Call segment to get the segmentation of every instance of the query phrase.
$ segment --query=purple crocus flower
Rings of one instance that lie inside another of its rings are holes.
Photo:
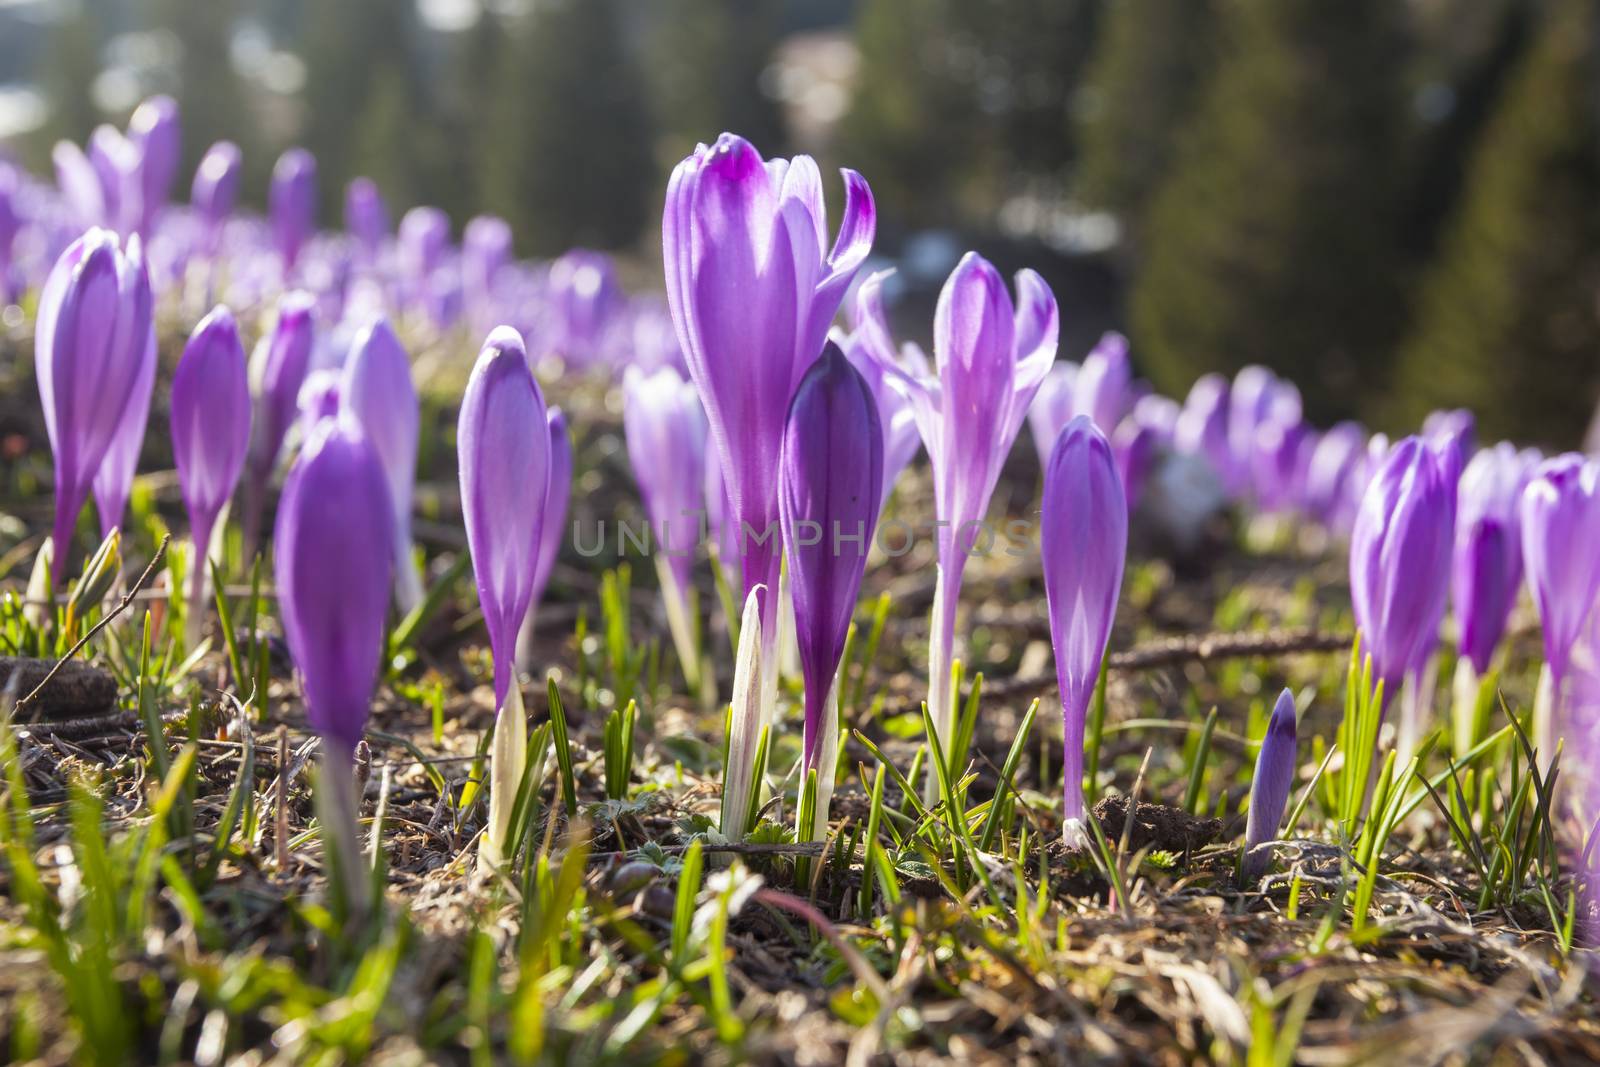
[[[170,197],[173,183],[177,176],[181,153],[181,129],[177,103],[168,96],[161,95],[147,99],[134,111],[129,124],[129,138],[139,154],[137,173],[141,202],[137,226],[141,234],[150,234],[158,215],[165,207]]]
[[[1045,470],[1040,531],[1043,569],[1064,725],[1064,837],[1073,844],[1086,842],[1084,793],[1082,789],[1085,718],[1105,654],[1119,596],[1127,545],[1127,511],[1124,491],[1108,441],[1087,416],[1077,416],[1066,426],[1058,440]]]
[[[279,298],[275,323],[270,333],[255,346],[250,362],[250,382],[255,401],[250,467],[251,481],[255,486],[264,486],[276,464],[288,432],[297,417],[299,396],[311,366],[315,342],[315,298],[305,291],[292,291]]]
[[[1311,453],[1302,494],[1304,504],[1309,514],[1329,530],[1337,534],[1345,533],[1353,522],[1357,498],[1351,493],[1349,483],[1359,475],[1366,448],[1366,433],[1359,423],[1345,421],[1337,424],[1321,435]]]
[[[847,287],[869,252],[875,228],[875,208],[866,182],[853,171],[843,170],[846,198],[843,221],[831,252],[825,243],[827,223],[820,172],[810,157],[765,161],[747,140],[725,133],[710,147],[702,145],[675,168],[668,187],[663,222],[663,249],[668,301],[691,377],[699,392],[741,532],[741,565],[746,602],[757,585],[778,589],[779,569],[777,472],[784,422],[796,385],[819,354]],[[762,683],[759,705],[734,716],[734,751],[745,751],[744,734],[753,742],[775,704],[778,596],[760,597],[763,614]]]
[[[56,143],[52,150],[52,159],[58,187],[73,219],[79,226],[90,227],[106,225],[111,221],[98,173],[86,154],[77,144],[64,140]]]
[[[528,611],[518,636],[518,668],[532,672],[535,661],[535,623],[537,614],[560,552],[570,501],[573,473],[573,449],[567,420],[560,406],[550,406],[547,415],[550,451],[549,458],[549,475],[545,492],[539,553]]]
[[[1238,468],[1234,461],[1229,438],[1230,412],[1230,385],[1223,376],[1214,373],[1205,375],[1195,381],[1186,398],[1174,429],[1174,449],[1182,454],[1198,456],[1208,463],[1224,488],[1231,496],[1240,489]]]
[[[380,464],[357,425],[350,419],[329,419],[318,427],[287,478],[275,527],[275,585],[286,642],[300,677],[309,723],[322,739],[323,772],[317,780],[319,816],[328,871],[346,876],[333,879],[347,910],[360,913],[365,897],[355,887],[364,881],[349,875],[359,868],[358,796],[354,787],[353,754],[364,732],[382,656],[390,580],[390,510]]]
[[[1596,491],[1600,468],[1579,454],[1570,453],[1542,461],[1534,470],[1520,502],[1520,523],[1524,564],[1543,630],[1545,666],[1535,707],[1535,741],[1546,764],[1563,729],[1564,688],[1569,672],[1573,648],[1586,622],[1590,619],[1600,586],[1600,555],[1594,548],[1600,541],[1600,491]]]
[[[11,303],[11,273],[14,242],[21,226],[18,210],[18,195],[20,183],[16,169],[8,164],[0,163],[0,305]]]
[[[1270,415],[1257,424],[1251,456],[1251,480],[1254,486],[1257,506],[1265,514],[1283,513],[1301,500],[1301,450],[1309,429],[1298,416],[1288,417]]]
[[[1079,364],[1069,361],[1060,361],[1053,364],[1041,382],[1028,411],[1027,419],[1038,454],[1041,470],[1046,466],[1060,433],[1075,415],[1075,383],[1080,370]]]
[[[1158,432],[1138,419],[1131,413],[1123,419],[1109,439],[1124,490],[1126,507],[1130,514],[1134,511],[1145,483],[1154,466],[1161,443]]]
[[[232,495],[243,468],[250,443],[251,411],[247,364],[234,316],[226,307],[217,306],[197,325],[175,370],[171,392],[170,425],[174,458],[195,545],[195,586],[202,587],[208,548],[215,522]]]
[[[511,227],[503,218],[481,214],[469,220],[463,231],[462,250],[462,279],[469,298],[482,307],[489,301],[495,289],[500,272],[512,260],[513,238]]]
[[[1083,361],[1074,381],[1073,414],[1088,415],[1109,439],[1131,406],[1132,367],[1128,356],[1128,341],[1122,334],[1112,331],[1104,334]]]
[[[934,339],[937,377],[913,377],[896,366],[890,368],[910,399],[933,468],[936,512],[940,522],[939,565],[930,642],[929,708],[940,737],[948,737],[953,707],[949,684],[953,653],[955,616],[964,565],[977,537],[1004,462],[1039,385],[1055,359],[1059,320],[1054,297],[1043,279],[1028,269],[1016,275],[1018,302],[1014,304],[999,273],[984,258],[969,252],[960,262],[942,289],[935,314]]]
[[[1261,846],[1276,839],[1293,782],[1297,761],[1297,711],[1292,693],[1286,688],[1279,696],[1269,720],[1258,755],[1251,787],[1241,878],[1247,883],[1256,881],[1264,872],[1270,859],[1270,849]]]
[[[1463,409],[1433,411],[1424,419],[1421,434],[1428,441],[1451,440],[1462,453],[1463,467],[1473,454],[1476,446],[1476,421],[1472,411]]]
[[[286,640],[301,679],[308,716],[313,728],[347,760],[362,736],[378,674],[389,598],[392,536],[391,513],[382,468],[375,452],[354,420],[334,418],[319,424],[286,479],[275,527],[275,583]]]
[[[317,163],[311,153],[302,148],[290,148],[280,156],[274,167],[269,194],[269,214],[274,244],[282,260],[285,276],[294,270],[303,248],[315,230]]]
[[[1262,366],[1247,366],[1237,373],[1229,393],[1228,433],[1231,456],[1239,475],[1239,489],[1256,489],[1251,480],[1256,468],[1257,433],[1263,424],[1273,420],[1286,424],[1296,423],[1302,420],[1301,400],[1298,390]]]
[[[411,611],[424,597],[422,578],[411,547],[411,516],[420,423],[420,404],[411,376],[410,358],[385,319],[377,318],[358,330],[343,372],[340,392],[342,405],[357,418],[384,468],[393,514],[396,598],[402,614]]]
[[[107,224],[125,235],[135,232],[141,208],[142,194],[139,183],[139,152],[120,130],[108,124],[102,124],[93,131],[90,138],[88,157],[99,181]]]
[[[556,351],[567,363],[584,368],[594,367],[602,361],[604,334],[621,309],[624,299],[612,258],[604,253],[585,249],[572,249],[552,263],[549,272],[549,294],[554,318]]]
[[[337,415],[341,407],[341,392],[342,372],[331,368],[324,368],[309,372],[297,397],[297,415],[300,437],[303,442],[308,442],[317,426],[323,420]]]
[[[631,367],[624,374],[624,430],[629,461],[648,519],[655,533],[656,557],[662,567],[663,594],[678,604],[673,610],[687,611],[686,598],[690,589],[696,542],[704,510],[706,422],[695,387],[668,366],[647,374]],[[685,663],[685,670],[694,671],[694,665]]]
[[[449,248],[451,232],[449,217],[437,207],[419,206],[411,209],[402,216],[397,235],[398,254],[401,269],[413,285],[421,286],[430,277]]]
[[[344,209],[344,221],[346,229],[368,260],[376,257],[383,241],[389,232],[389,216],[383,197],[376,183],[369,178],[357,177],[347,185]]]
[[[109,536],[112,529],[120,526],[127,508],[147,427],[151,398],[157,367],[157,343],[153,323],[149,327],[137,374],[112,442],[99,469],[95,472],[92,489],[100,520],[102,539]]]
[[[829,343],[799,385],[786,422],[780,459],[779,499],[784,541],[787,548],[805,700],[801,773],[813,770],[831,782],[833,753],[823,751],[823,737],[836,713],[830,696],[859,591],[881,499],[883,438],[872,390],[836,345]],[[826,826],[826,806],[822,806],[821,825]]]
[[[191,191],[191,203],[204,228],[207,254],[215,256],[222,227],[233,211],[237,200],[242,168],[242,154],[237,145],[228,141],[219,141],[208,149],[196,170]]]
[[[511,327],[498,327],[488,337],[468,381],[459,416],[458,448],[463,516],[482,609],[494,659],[496,707],[502,707],[513,684],[516,634],[529,609],[541,548],[543,507],[529,507],[529,499],[543,503],[550,475],[550,441],[546,404],[529,368],[522,339]]]
[[[139,238],[130,238],[124,251],[114,233],[94,228],[72,243],[55,263],[40,294],[35,331],[35,366],[46,429],[55,459],[54,579],[60,583],[68,570],[73,525],[121,428],[124,413],[135,395],[152,337],[152,293]]]
[[[1367,487],[1351,535],[1350,562],[1351,596],[1364,651],[1371,657],[1376,677],[1383,682],[1385,707],[1391,701],[1406,673],[1425,661],[1437,636],[1448,588],[1455,505],[1454,490],[1438,458],[1419,437],[1407,437],[1390,451]]]
[[[873,394],[883,433],[882,512],[900,475],[920,447],[921,441],[912,404],[904,391],[895,387],[884,366],[898,362],[914,376],[926,376],[929,372],[927,358],[918,346],[908,343],[901,346],[897,354],[882,303],[882,283],[887,274],[880,272],[865,279],[857,289],[854,311],[854,329],[841,343],[845,356],[867,383]]]
[[[1452,600],[1460,634],[1460,653],[1480,677],[1485,674],[1504,633],[1521,584],[1523,566],[1519,504],[1532,467],[1527,458],[1506,442],[1479,452],[1467,465],[1460,484],[1452,561]]]

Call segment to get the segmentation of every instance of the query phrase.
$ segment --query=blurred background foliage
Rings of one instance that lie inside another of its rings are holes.
[[[550,255],[579,244],[619,251],[641,280],[658,271],[659,202],[672,163],[723,128],[745,133],[769,155],[805,151],[864,172],[879,197],[879,266],[896,266],[907,335],[924,337],[937,286],[961,250],[976,246],[1004,266],[1037,265],[1056,286],[1065,314],[1064,356],[1077,358],[1103,327],[1127,330],[1139,368],[1162,389],[1181,394],[1199,373],[1263,362],[1301,382],[1314,417],[1364,416],[1380,429],[1405,429],[1435,405],[1473,406],[1485,434],[1569,447],[1584,435],[1600,382],[1600,0],[663,0],[8,0],[0,5],[0,148],[43,174],[55,139],[83,140],[98,122],[123,120],[140,97],[161,90],[179,98],[190,166],[213,140],[231,137],[246,150],[248,197],[260,204],[275,154],[298,142],[320,159],[323,220],[337,224],[345,182],[361,173],[377,179],[395,209],[432,202],[461,222],[480,210],[506,215],[525,254]]]

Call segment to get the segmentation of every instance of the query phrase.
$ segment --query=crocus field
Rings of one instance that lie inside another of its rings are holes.
[[[0,166],[0,1041],[10,1060],[43,1062],[1104,1063],[1571,1063],[1600,1061],[1600,1014],[1587,976],[1599,929],[1600,465],[1477,438],[1472,412],[1438,412],[1407,437],[1307,422],[1295,384],[1255,366],[1166,398],[1137,378],[1123,337],[1067,352],[1050,285],[967,253],[944,284],[932,321],[911,332],[872,256],[877,214],[869,174],[828,175],[726,133],[679,163],[663,196],[661,263],[630,271],[585,249],[544,264],[516,260],[507,223],[414,207],[394,219],[379,187],[352,182],[342,220],[317,219],[317,160],[297,149],[278,160],[264,218],[239,209],[240,150],[216,144],[192,177],[176,173],[182,117],[161,97],[82,147],[62,142],[49,177]]]

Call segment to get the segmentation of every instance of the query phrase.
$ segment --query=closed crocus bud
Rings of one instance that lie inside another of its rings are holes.
[[[933,468],[937,518],[944,524],[939,537],[939,565],[930,641],[929,708],[940,737],[949,737],[954,703],[949,688],[954,642],[955,612],[968,551],[976,542],[1002,466],[1041,381],[1054,362],[1058,331],[1057,307],[1052,293],[1039,275],[1025,269],[1016,276],[1017,298],[1015,304],[996,268],[974,253],[966,254],[945,284],[937,305],[934,327],[936,378],[910,375],[898,367],[890,368],[912,400],[914,413]]]
[[[1460,634],[1460,652],[1480,676],[1489,670],[1490,661],[1503,636],[1521,584],[1523,568],[1519,503],[1531,469],[1527,458],[1506,442],[1479,452],[1468,464],[1460,482],[1452,562],[1452,600]]]
[[[166,207],[179,168],[181,152],[181,130],[178,106],[172,98],[162,95],[147,99],[134,111],[129,124],[129,138],[139,152],[138,177],[142,198],[139,228],[141,233],[149,234],[160,211]]]
[[[920,447],[921,440],[911,400],[904,390],[896,387],[886,366],[897,363],[915,376],[926,376],[929,372],[926,357],[917,345],[906,343],[896,351],[882,302],[882,284],[886,275],[882,271],[869,277],[858,287],[854,310],[855,329],[841,343],[845,356],[866,382],[873,394],[883,433],[882,511],[898,478]]]
[[[121,526],[125,514],[146,432],[157,365],[157,344],[152,322],[134,383],[114,437],[103,462],[93,478],[93,494],[100,519],[102,539],[109,537],[111,530]]]
[[[1075,845],[1087,841],[1082,783],[1086,715],[1107,646],[1119,596],[1127,548],[1127,512],[1124,492],[1109,443],[1087,416],[1077,416],[1063,430],[1045,470],[1040,535],[1043,569],[1064,726],[1064,838]]]
[[[753,533],[740,539],[744,598],[748,604],[756,586],[777,590],[781,557],[773,532],[778,524],[777,472],[784,422],[796,385],[818,355],[847,289],[870,249],[877,217],[870,191],[861,176],[846,169],[844,218],[831,249],[825,243],[828,227],[820,172],[810,157],[765,161],[747,140],[725,133],[712,146],[700,146],[676,167],[669,183],[663,219],[663,252],[668,300],[691,377],[699,393],[735,511],[732,520]],[[778,596],[763,596],[760,659],[773,669],[757,672],[764,682],[757,705],[734,716],[730,745],[739,752],[754,744],[776,701]],[[736,679],[735,694],[748,690]]]
[[[462,253],[462,276],[469,300],[485,301],[493,291],[500,272],[512,259],[513,237],[510,225],[503,219],[495,216],[481,215],[470,219],[463,230]]]
[[[57,185],[68,208],[68,212],[78,226],[89,227],[105,225],[110,221],[109,214],[99,176],[89,158],[79,146],[69,141],[59,141],[51,150]]]
[[[55,460],[54,578],[59,583],[68,571],[72,530],[95,479],[122,427],[124,413],[137,398],[137,387],[147,368],[152,327],[152,293],[139,238],[130,238],[125,253],[114,233],[94,228],[72,243],[55,263],[40,294],[35,331],[35,366],[46,429]]]
[[[322,772],[316,782],[316,797],[329,885],[347,915],[360,915],[365,908],[367,879],[354,873],[363,868],[352,755],[363,736],[382,657],[390,583],[390,510],[380,463],[353,419],[331,419],[320,424],[287,477],[275,527],[275,586],[286,643],[298,672],[310,725],[322,738]]]
[[[1351,494],[1349,482],[1358,476],[1366,448],[1366,432],[1358,423],[1346,421],[1337,424],[1319,437],[1311,453],[1302,494],[1305,507],[1310,515],[1330,531],[1341,534],[1347,531],[1353,521],[1355,497]]]
[[[1422,436],[1430,442],[1444,440],[1451,441],[1461,454],[1463,467],[1476,450],[1476,421],[1472,411],[1464,409],[1432,411],[1423,421]]]
[[[264,482],[276,463],[289,429],[297,416],[300,392],[310,371],[315,343],[315,298],[305,291],[293,291],[279,298],[275,323],[271,332],[256,345],[250,361],[250,381],[255,400],[254,438],[252,444],[253,477]]]
[[[559,406],[550,406],[547,413],[549,441],[549,475],[545,491],[539,552],[528,610],[518,636],[517,659],[518,667],[531,673],[535,665],[535,621],[542,599],[553,573],[565,532],[573,479],[573,451],[567,419]]]
[[[1135,509],[1142,489],[1154,465],[1160,445],[1159,434],[1130,414],[1121,421],[1111,439],[1113,454],[1124,489],[1126,506],[1130,514]]]
[[[219,141],[208,149],[196,170],[191,190],[191,204],[206,230],[209,250],[213,255],[223,225],[231,215],[236,205],[242,169],[242,154],[237,145],[228,141]]]
[[[1114,331],[1105,333],[1084,360],[1074,385],[1074,414],[1088,415],[1107,437],[1111,436],[1131,405],[1132,372],[1126,337]]]
[[[356,335],[341,383],[341,403],[361,424],[384,468],[392,506],[398,604],[402,613],[411,611],[423,598],[422,580],[411,549],[411,516],[420,423],[420,404],[411,376],[410,359],[386,320],[378,319],[364,326]]]
[[[1199,457],[1207,462],[1226,491],[1235,495],[1239,489],[1239,471],[1233,460],[1229,439],[1230,388],[1227,379],[1218,374],[1207,374],[1196,380],[1186,398],[1174,429],[1174,449],[1180,453]]]
[[[317,165],[311,153],[301,148],[291,148],[281,155],[274,167],[269,193],[269,217],[274,244],[282,260],[285,273],[292,271],[297,263],[303,248],[315,229]]]
[[[290,652],[301,679],[309,718],[313,729],[347,758],[362,737],[378,672],[389,600],[392,535],[391,514],[382,468],[374,450],[353,420],[334,418],[320,424],[287,477],[275,525],[275,578],[281,620]]]
[[[802,741],[802,775],[814,769],[830,793],[837,747],[825,744],[825,733],[836,741],[836,674],[855,607],[877,517],[881,488],[883,437],[871,389],[836,345],[829,343],[799,384],[786,424],[780,456],[780,515],[793,595],[805,708]],[[819,792],[818,823],[800,830],[814,839],[826,828],[827,804]]]
[[[1072,361],[1060,361],[1052,365],[1042,381],[1029,408],[1027,419],[1038,454],[1041,470],[1048,463],[1049,457],[1062,430],[1075,414],[1075,383],[1081,367]]]
[[[419,206],[407,211],[400,221],[397,238],[400,266],[405,275],[416,284],[420,284],[430,276],[449,247],[451,230],[449,217],[437,207]]]
[[[1407,437],[1391,450],[1367,487],[1351,535],[1350,562],[1351,596],[1364,651],[1370,655],[1376,677],[1383,682],[1385,707],[1391,701],[1407,671],[1426,660],[1437,635],[1446,602],[1454,524],[1455,492],[1436,456],[1419,437]]]
[[[554,320],[556,350],[567,362],[580,367],[593,367],[601,361],[603,334],[622,306],[624,298],[611,257],[604,253],[585,249],[573,249],[551,264],[549,275],[549,292]]]
[[[1242,871],[1244,882],[1253,882],[1264,873],[1270,858],[1270,848],[1262,847],[1276,839],[1293,782],[1297,761],[1297,713],[1292,693],[1286,688],[1280,695],[1272,712],[1258,755],[1251,787]]]
[[[668,366],[649,374],[630,367],[624,375],[624,431],[630,465],[653,532],[657,559],[665,569],[663,576],[663,594],[680,602],[687,596],[704,505],[706,424],[695,387]],[[686,663],[685,670],[694,671],[694,665]]]
[[[1535,706],[1535,741],[1545,765],[1551,758],[1556,740],[1568,731],[1563,715],[1564,687],[1568,677],[1574,645],[1591,614],[1600,585],[1600,555],[1594,548],[1600,541],[1600,494],[1597,490],[1597,468],[1594,462],[1570,453],[1542,461],[1533,472],[1519,505],[1524,566],[1543,630],[1545,662]]]
[[[543,507],[529,507],[530,499],[542,503],[548,484],[550,465],[547,411],[541,392],[530,371],[522,340],[514,330],[502,326],[490,334],[469,378],[459,417],[458,439],[462,508],[480,601],[494,657],[496,705],[503,704],[513,681],[514,644],[518,628],[528,612],[541,546]]]
[[[342,372],[331,368],[325,368],[309,372],[297,397],[297,415],[300,439],[303,443],[309,441],[317,425],[324,419],[336,416],[341,408],[341,394]]]
[[[232,495],[245,463],[251,434],[251,402],[246,359],[233,313],[219,305],[197,325],[175,370],[171,392],[170,426],[175,463],[195,545],[196,590],[203,586],[206,555],[215,521]]]
[[[1251,478],[1258,507],[1265,513],[1282,513],[1298,503],[1301,497],[1301,449],[1308,433],[1308,427],[1298,418],[1281,418],[1268,416],[1257,425],[1251,457]]]
[[[344,209],[344,223],[347,231],[367,257],[374,257],[389,232],[389,217],[387,208],[377,184],[367,177],[357,177],[347,185]]]
[[[134,232],[142,209],[142,192],[139,182],[139,152],[121,131],[104,123],[93,131],[90,138],[88,156],[100,184],[107,224],[126,234]]]

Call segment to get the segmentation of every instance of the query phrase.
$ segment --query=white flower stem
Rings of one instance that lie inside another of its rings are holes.
[[[491,749],[489,808],[488,822],[479,847],[479,868],[502,868],[511,858],[516,844],[509,840],[512,817],[527,761],[527,722],[520,686],[513,684],[496,719]]]

